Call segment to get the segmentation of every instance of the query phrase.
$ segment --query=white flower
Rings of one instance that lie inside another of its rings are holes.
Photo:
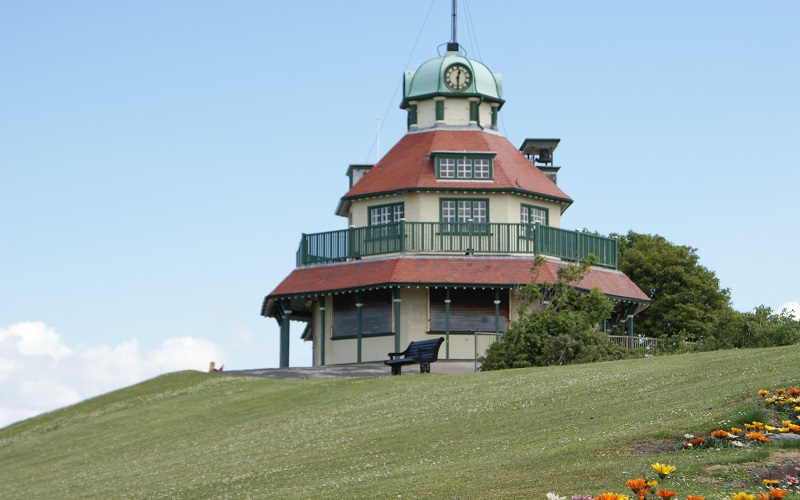
[[[689,439],[694,439],[695,437],[694,435],[690,434],[686,433],[688,434],[684,434],[684,438]]]
[[[733,441],[732,440],[731,445],[739,447],[743,447],[745,445],[742,442],[738,441]]]
[[[566,497],[564,497],[560,496],[555,493],[550,492],[546,494],[547,500],[566,500]]]

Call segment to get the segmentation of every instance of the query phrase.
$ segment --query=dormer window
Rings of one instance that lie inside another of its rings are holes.
[[[494,152],[468,152],[464,153],[446,152],[432,152],[436,171],[437,180],[493,180],[493,161],[495,154]]]

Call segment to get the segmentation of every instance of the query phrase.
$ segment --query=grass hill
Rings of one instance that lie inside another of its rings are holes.
[[[680,450],[684,432],[702,433],[749,418],[757,390],[800,385],[800,348],[783,348],[721,351],[583,365],[525,369],[463,375],[440,374],[333,380],[277,380],[229,377],[197,372],[173,373],[0,429],[0,498],[481,498],[542,498],[550,490],[565,496],[613,491],[625,493],[625,480],[643,475],[656,460],[679,467],[667,485],[681,494],[704,494],[708,500],[745,487],[754,490],[737,463],[772,460],[777,454],[798,453],[775,445],[717,450]]]

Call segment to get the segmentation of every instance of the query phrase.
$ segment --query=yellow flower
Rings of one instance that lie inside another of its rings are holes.
[[[759,395],[764,396],[769,394],[769,391],[765,390],[759,390]]]
[[[779,432],[784,433],[789,432],[790,429],[787,427],[781,427],[777,430],[779,430]]]
[[[768,486],[773,486],[779,484],[779,481],[775,479],[763,479],[762,482],[763,485]]]
[[[768,425],[765,425],[765,429],[769,432],[772,432],[776,430],[776,428],[772,426]]]
[[[755,499],[755,495],[748,494],[744,492],[738,492],[730,499],[733,500],[753,500]]]
[[[662,464],[658,462],[650,465],[654,469],[661,479],[663,479],[672,472],[676,470],[676,467],[668,464]]]
[[[652,480],[650,481],[649,481],[645,484],[650,488],[652,488],[659,484],[658,483],[656,480]]]
[[[735,427],[731,427],[731,431],[736,434],[741,433],[743,429]]]
[[[795,412],[796,411],[800,412],[800,406],[796,406],[795,408]]]

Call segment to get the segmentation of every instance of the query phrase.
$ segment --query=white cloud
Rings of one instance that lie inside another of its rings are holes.
[[[142,381],[167,372],[189,369],[205,371],[210,360],[224,361],[225,355],[222,349],[212,342],[192,337],[180,337],[168,338],[150,352],[142,353],[136,338],[114,345],[99,345],[87,347],[71,347],[65,344],[56,330],[40,322],[19,322],[6,328],[0,327],[0,395],[0,427],[104,393]]]
[[[781,306],[781,310],[785,309],[793,313],[795,319],[800,319],[800,302],[796,301],[791,301],[786,303]]]

